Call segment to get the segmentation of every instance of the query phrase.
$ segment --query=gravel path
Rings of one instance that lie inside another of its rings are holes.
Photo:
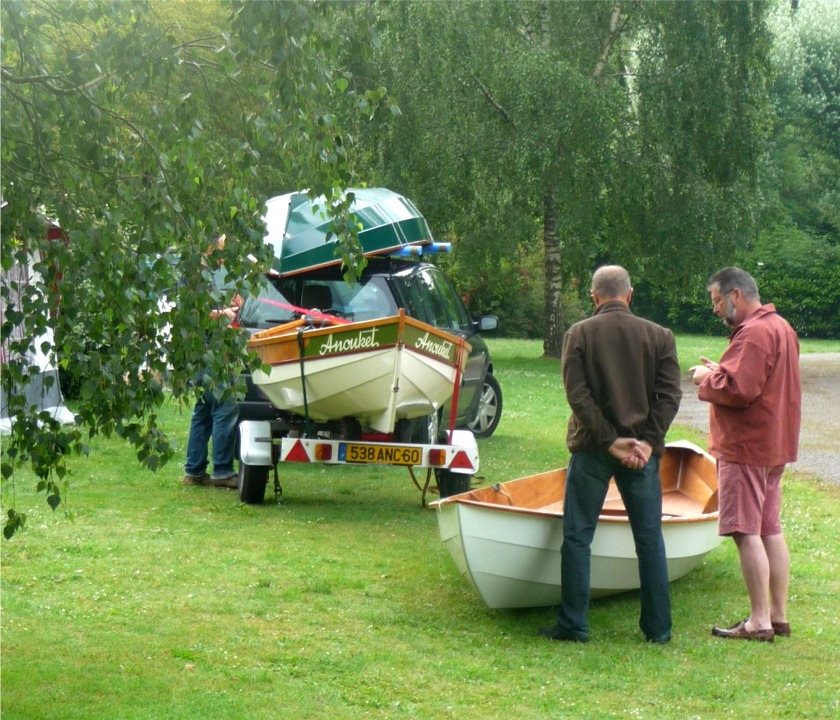
[[[804,354],[799,358],[803,385],[803,413],[798,461],[788,467],[794,471],[815,475],[828,482],[840,485],[840,353]],[[682,386],[683,397],[675,423],[692,426],[707,434],[709,429],[708,405],[698,400],[696,388],[689,377],[684,377]]]

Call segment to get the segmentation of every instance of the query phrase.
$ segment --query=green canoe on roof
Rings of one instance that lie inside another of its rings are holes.
[[[273,269],[284,276],[320,267],[342,263],[337,251],[338,243],[334,236],[327,238],[331,226],[326,214],[324,198],[310,199],[306,192],[295,192],[272,198],[266,202],[265,218],[267,229],[266,241],[273,246],[275,259]],[[355,194],[351,209],[361,227],[358,238],[365,255],[388,254],[406,246],[433,243],[433,238],[426,221],[411,201],[385,188],[353,188],[346,191]]]

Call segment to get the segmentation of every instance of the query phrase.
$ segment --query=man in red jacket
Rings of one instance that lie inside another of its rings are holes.
[[[715,314],[733,329],[729,345],[718,364],[701,357],[701,365],[690,368],[700,399],[710,403],[709,452],[717,458],[719,489],[719,535],[733,536],[750,600],[750,617],[729,628],[713,627],[712,634],[717,637],[772,642],[776,635],[789,636],[790,628],[785,615],[790,571],[790,556],[780,523],[781,479],[785,464],[797,460],[801,412],[801,383],[799,369],[799,342],[795,332],[770,303],[762,306],[755,280],[745,271],[732,267],[718,271],[707,284]]]

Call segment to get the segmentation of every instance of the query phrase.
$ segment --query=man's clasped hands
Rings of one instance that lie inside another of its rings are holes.
[[[627,437],[619,437],[612,443],[608,449],[609,453],[618,459],[626,467],[633,469],[642,469],[647,463],[652,455],[653,449],[650,443],[646,441]]]

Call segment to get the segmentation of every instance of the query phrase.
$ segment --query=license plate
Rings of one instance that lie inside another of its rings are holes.
[[[340,449],[340,459],[350,463],[362,463],[400,465],[420,465],[422,460],[422,448],[416,447],[351,443],[342,443]]]

